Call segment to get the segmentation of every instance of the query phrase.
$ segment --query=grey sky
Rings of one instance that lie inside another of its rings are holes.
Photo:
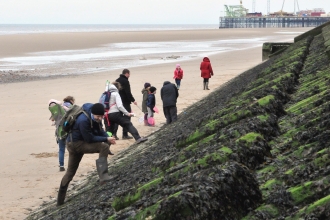
[[[224,10],[224,4],[233,5],[239,5],[240,0],[0,0],[0,23],[5,24],[217,24],[220,16]],[[324,8],[325,12],[330,12],[330,0],[298,0],[299,8],[303,9]],[[256,5],[255,10],[264,14],[267,12],[267,0],[256,0]],[[272,12],[281,10],[282,6],[283,0],[270,0],[270,11]],[[294,8],[294,0],[285,0],[284,11],[293,12]],[[252,11],[252,0],[242,0],[245,7]]]

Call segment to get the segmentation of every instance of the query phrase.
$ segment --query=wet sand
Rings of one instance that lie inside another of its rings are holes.
[[[105,80],[114,81],[120,74],[119,70],[110,71],[78,76],[74,76],[23,82],[16,82],[0,84],[1,109],[0,114],[2,121],[0,127],[0,187],[0,219],[22,219],[45,202],[55,200],[60,181],[64,173],[59,171],[57,154],[58,148],[54,136],[54,129],[48,119],[50,114],[47,107],[48,100],[52,98],[60,100],[69,95],[73,95],[79,105],[88,102],[95,103],[103,91]],[[254,38],[258,36],[274,35],[277,41],[288,40],[288,36],[275,33],[283,30],[287,31],[304,32],[310,29],[230,29],[225,30],[216,30],[133,32],[76,33],[40,34],[0,36],[0,57],[19,56],[32,52],[41,51],[90,48],[113,42],[150,41],[210,39],[243,38]],[[139,123],[137,117],[131,120],[142,136],[148,135],[161,127],[165,120],[162,110],[162,105],[160,97],[160,90],[164,81],[174,82],[173,77],[175,63],[130,68],[131,74],[130,80],[132,92],[140,107],[142,98],[141,90],[145,82],[149,82],[157,88],[156,105],[161,112],[155,115],[156,127],[146,127]],[[214,70],[214,76],[210,80],[210,92],[237,75],[261,62],[261,45],[254,48],[225,52],[209,56]],[[179,93],[178,105],[178,112],[181,113],[184,109],[208,95],[209,91],[203,90],[199,67],[202,57],[198,57],[189,61],[179,62],[184,71],[184,75]],[[98,157],[98,154],[85,155],[75,176],[71,183],[75,184],[84,179],[88,173],[95,170],[95,161]],[[124,149],[134,142],[133,140],[118,140],[116,145],[110,147],[115,154]],[[132,110],[139,116],[143,116],[137,106],[132,105]],[[68,155],[66,151],[65,160],[67,166]],[[291,42],[298,33],[291,35]],[[114,159],[116,155],[109,158],[109,162]],[[121,129],[117,134],[121,139]]]

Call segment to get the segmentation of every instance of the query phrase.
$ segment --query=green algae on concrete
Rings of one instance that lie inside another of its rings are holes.
[[[291,194],[295,204],[298,204],[305,200],[307,198],[313,195],[313,191],[311,190],[312,184],[313,182],[311,181],[309,182],[307,182],[299,186],[294,187],[289,189],[289,191]]]
[[[253,132],[251,132],[243,136],[236,140],[236,142],[245,141],[249,143],[251,143],[257,140],[257,138],[262,138],[263,140],[263,136],[261,134]]]

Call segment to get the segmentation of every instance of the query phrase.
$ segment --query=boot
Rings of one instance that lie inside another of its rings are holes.
[[[180,89],[180,85],[178,85],[177,87],[178,91]]]
[[[57,202],[57,206],[63,205],[64,203],[64,202],[66,195],[67,190],[69,183],[68,183],[64,186],[63,187],[61,183],[58,193]]]
[[[207,89],[206,88],[206,82],[203,82],[203,90]]]
[[[209,82],[204,83],[207,85],[205,85],[206,89],[206,90],[210,90],[208,87]]]
[[[107,158],[105,157],[100,157],[100,158],[96,160],[96,164],[97,170],[99,177],[100,181],[100,185],[102,185],[106,182],[111,180],[111,178],[108,174],[108,167]]]

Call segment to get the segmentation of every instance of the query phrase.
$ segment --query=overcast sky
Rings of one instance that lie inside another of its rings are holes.
[[[0,0],[0,23],[5,24],[217,24],[220,16],[224,10],[224,4],[233,5],[240,5],[240,0]],[[330,0],[298,0],[299,9],[303,9],[324,8],[325,12],[330,12]],[[267,13],[267,0],[256,0],[255,12]],[[281,10],[282,6],[283,0],[270,0],[270,11],[272,12]],[[285,0],[283,11],[294,12],[294,0]],[[252,11],[252,0],[242,0],[245,7]]]

